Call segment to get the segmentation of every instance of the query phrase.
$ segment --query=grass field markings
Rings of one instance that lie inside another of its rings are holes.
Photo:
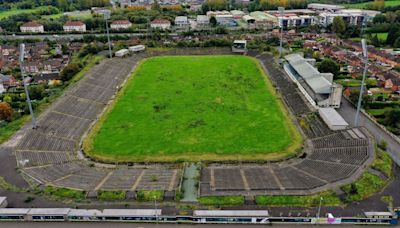
[[[297,171],[312,177],[317,179],[325,183],[330,183],[326,180],[322,179],[321,178],[309,173],[294,166],[290,166]],[[333,163],[336,164],[337,166],[337,163]]]
[[[176,168],[173,172],[172,176],[170,180],[170,183],[168,189],[170,191],[172,191],[174,188],[175,183],[178,171]]]
[[[134,183],[130,189],[131,191],[135,191],[140,183],[145,173],[145,170],[142,170],[142,171],[139,175]]]
[[[281,118],[285,118],[287,121],[283,121],[283,124],[287,129],[291,135],[294,139],[289,147],[284,152],[288,153],[291,158],[297,152],[294,148],[299,148],[301,145],[302,139],[295,127],[296,126],[288,125],[291,124],[287,122],[292,120],[289,116],[288,112],[281,103],[282,101],[280,97],[269,97],[269,101],[275,100],[274,102],[279,108],[283,113]],[[169,162],[184,159],[209,160],[221,160],[220,152],[217,151],[217,153],[211,152],[207,152],[214,154],[208,154],[206,152],[199,155],[200,152],[192,153],[185,153],[186,156],[182,155],[176,155],[174,154],[173,158],[162,153],[160,156],[153,156],[156,158],[150,160],[154,160],[158,162]],[[90,150],[93,149],[93,138],[95,131],[92,130],[90,135],[85,142],[85,151],[89,156],[91,155],[95,158],[101,160],[106,160],[123,161],[129,159],[129,155],[120,154],[118,155],[113,154],[113,159],[111,159],[109,155],[102,153],[93,154],[93,151]],[[269,78],[265,76],[265,74],[261,67],[259,62],[251,58],[253,64],[257,66],[258,74],[263,77],[265,84],[267,84],[268,92],[268,96],[276,95],[276,92],[270,84]],[[256,156],[252,153],[251,158],[253,160],[266,160],[264,159],[279,160],[284,156],[280,153],[274,154],[271,153],[267,156],[264,151],[264,154]],[[117,100],[126,93],[126,88],[129,87],[129,83],[135,84],[138,83],[134,80],[131,82],[141,69],[143,65],[139,65],[136,70],[132,77],[129,78],[128,85],[124,87],[122,91],[118,95]],[[224,156],[224,160],[231,160],[233,161],[239,159],[248,160],[250,156],[242,155]],[[199,142],[194,139],[199,136],[193,135],[190,137],[176,142],[184,142],[189,144]],[[142,160],[151,159],[148,155],[141,154],[140,159]],[[100,120],[97,125],[97,132],[100,131],[101,125]],[[104,114],[101,122],[105,122]],[[183,57],[174,57],[177,58],[185,58]],[[116,104],[114,101],[112,106]],[[134,159],[138,159],[137,155]],[[162,56],[157,58],[163,58]],[[263,90],[265,93],[265,87]],[[111,106],[108,108],[113,108]]]
[[[100,189],[104,184],[111,176],[114,172],[115,171],[110,171],[99,183],[94,189],[96,191]]]
[[[249,186],[248,182],[243,169],[241,167],[240,169],[240,173],[243,183],[245,190],[249,191],[251,190]]]
[[[210,187],[214,192],[215,190],[215,172],[214,168],[210,167],[209,170],[210,168]]]
[[[278,186],[281,190],[285,190],[285,189],[277,176],[271,166],[268,166],[268,168],[273,177],[276,182]]]

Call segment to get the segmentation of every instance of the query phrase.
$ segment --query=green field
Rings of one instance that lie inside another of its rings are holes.
[[[123,161],[154,161],[161,162],[211,160],[275,160],[294,155],[302,143],[301,137],[289,118],[287,113],[269,81],[265,77],[255,59],[242,56],[205,56],[199,57],[188,56],[184,57],[158,57],[145,60],[130,79],[113,104],[102,117],[84,142],[84,152],[97,160],[118,162]]]
[[[374,1],[369,1],[367,2],[360,3],[348,4],[342,4],[345,6],[349,8],[363,9],[367,9],[369,5],[374,3]],[[392,6],[396,6],[400,5],[400,0],[385,0],[385,7]]]
[[[43,6],[39,7],[31,9],[19,9],[13,8],[9,10],[1,11],[0,12],[0,19],[3,19],[13,15],[22,14],[20,13],[25,13],[29,14],[34,13],[42,9],[46,9],[48,7],[46,6]]]

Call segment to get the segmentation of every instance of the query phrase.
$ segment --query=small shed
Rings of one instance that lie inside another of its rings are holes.
[[[246,53],[247,51],[247,41],[245,40],[235,40],[233,43],[232,48],[232,52],[237,53]]]
[[[119,51],[115,52],[115,56],[118,57],[122,57],[120,58],[124,57],[129,54],[129,50],[127,49],[120,49],[122,50],[117,50]]]
[[[319,108],[318,111],[320,116],[331,130],[342,130],[346,129],[349,125],[337,111],[333,108]]]
[[[129,51],[134,53],[136,52],[140,52],[145,51],[145,46],[143,45],[135,45],[137,46],[133,46],[129,47]]]

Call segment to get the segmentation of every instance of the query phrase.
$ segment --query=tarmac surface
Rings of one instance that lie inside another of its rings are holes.
[[[383,139],[388,143],[387,150],[391,156],[394,161],[400,166],[400,143],[395,140],[386,132],[379,127],[372,121],[362,113],[360,113],[359,125],[366,127],[369,131],[375,138],[376,142],[378,142]],[[337,110],[347,122],[352,126],[354,126],[354,122],[356,113],[355,107],[346,99],[342,98],[342,103],[341,108]]]

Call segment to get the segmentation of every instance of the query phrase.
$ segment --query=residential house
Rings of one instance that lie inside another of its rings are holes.
[[[26,23],[21,26],[20,27],[20,31],[26,33],[43,33],[44,31],[44,26],[41,24],[31,21],[33,22],[30,22]]]
[[[197,26],[201,26],[200,27],[204,26],[208,26],[210,22],[210,20],[208,16],[204,15],[197,15],[196,22],[197,22]]]
[[[17,84],[18,83],[15,77],[10,75],[8,75],[0,74],[0,83],[3,87],[4,88],[6,89],[10,87],[15,87]]]
[[[171,25],[171,22],[165,19],[157,19],[153,20],[150,24],[150,27],[156,29],[160,29],[164,30],[166,29],[170,29]]]
[[[24,62],[21,64],[22,68],[26,73],[31,74],[36,74],[40,72],[40,67],[38,62],[34,61],[35,62]]]
[[[43,62],[43,69],[44,71],[53,72],[60,72],[63,65],[62,59],[50,59]]]
[[[187,17],[185,16],[176,16],[174,22],[175,26],[182,27],[186,27],[190,25],[190,24]]]
[[[77,21],[69,21],[71,22],[66,22],[63,27],[63,30],[66,32],[86,32],[86,26],[83,22]]]
[[[128,20],[116,20],[112,22],[110,26],[112,28],[110,29],[116,30],[120,30],[129,29],[132,25],[132,23]]]

